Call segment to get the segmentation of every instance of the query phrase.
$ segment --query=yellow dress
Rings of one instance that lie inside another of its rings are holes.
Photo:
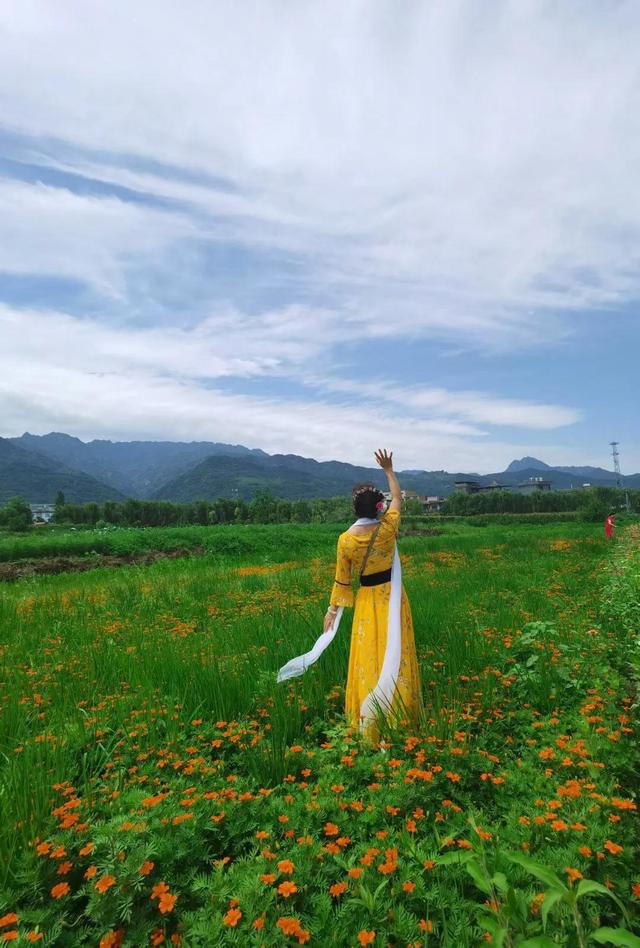
[[[387,582],[376,586],[359,586],[355,601],[345,703],[347,719],[355,727],[359,727],[360,709],[363,701],[377,683],[384,660],[391,584]],[[414,723],[423,704],[410,605],[403,585],[401,603],[401,657],[393,707],[394,715],[399,722]],[[330,601],[331,605],[350,607],[354,605],[352,577],[357,579],[370,541],[371,533],[357,535],[346,531],[338,538],[336,574]],[[365,566],[364,575],[390,569],[392,562],[400,520],[400,512],[389,510],[381,519],[381,525]],[[373,724],[367,727],[364,735],[375,741],[379,736],[378,728]]]

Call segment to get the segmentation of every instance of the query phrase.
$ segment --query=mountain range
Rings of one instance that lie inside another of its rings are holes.
[[[214,499],[220,496],[250,498],[260,489],[269,489],[273,494],[288,499],[336,496],[349,492],[353,484],[366,479],[384,488],[386,481],[382,470],[335,461],[320,462],[295,455],[271,455],[259,449],[214,442],[189,442],[147,441],[115,442],[104,440],[83,441],[63,433],[54,432],[44,435],[25,434],[12,438],[0,438],[0,503],[19,493],[32,503],[51,503],[60,489],[68,502],[119,500],[129,497],[187,502],[199,499]],[[402,487],[423,494],[446,496],[452,492],[456,480],[475,480],[484,485],[495,482],[508,487],[537,476],[551,481],[553,489],[580,487],[586,482],[596,485],[615,486],[617,475],[602,468],[586,466],[551,466],[532,456],[512,461],[505,471],[485,475],[457,472],[412,470],[400,472]],[[620,478],[623,486],[640,488],[640,473]]]

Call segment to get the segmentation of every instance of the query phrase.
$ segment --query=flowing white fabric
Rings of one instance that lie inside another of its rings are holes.
[[[365,697],[360,709],[360,731],[364,730],[374,718],[378,709],[388,713],[391,709],[399,671],[401,654],[401,596],[402,590],[401,565],[396,543],[393,556],[385,654],[378,681],[370,693]],[[277,675],[278,682],[302,675],[310,665],[316,662],[333,640],[338,630],[344,607],[339,607],[331,627],[320,635],[311,650],[291,660],[280,669]],[[352,525],[375,525],[380,521],[370,518],[360,518]]]

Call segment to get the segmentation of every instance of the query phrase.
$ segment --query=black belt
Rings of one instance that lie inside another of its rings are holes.
[[[361,586],[369,587],[379,585],[390,582],[392,569],[390,568],[386,570],[361,576],[359,581]]]

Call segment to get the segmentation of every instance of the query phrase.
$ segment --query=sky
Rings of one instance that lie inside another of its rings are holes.
[[[620,0],[419,0],[252,0],[61,0],[4,0],[0,20],[0,436],[63,431],[81,438],[221,441],[318,458],[372,464],[376,447],[392,449],[397,468],[492,472],[527,454],[553,464],[611,465],[609,441],[618,440],[623,473],[640,471],[637,379],[640,345],[640,3]]]

